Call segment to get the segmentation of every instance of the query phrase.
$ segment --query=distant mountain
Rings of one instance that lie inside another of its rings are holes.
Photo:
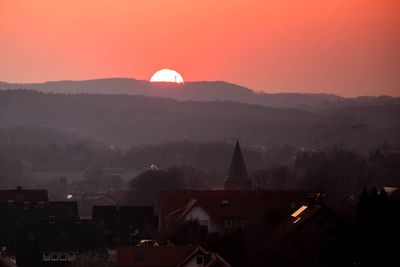
[[[69,133],[66,131],[61,131],[50,128],[41,127],[33,126],[17,126],[15,127],[0,127],[0,146],[15,146],[13,145],[22,146],[27,145],[46,146],[54,144],[61,145],[69,144],[74,143],[83,143],[88,144],[92,146],[100,146],[101,144],[97,143],[95,140],[81,136],[79,136]]]
[[[292,108],[313,111],[323,110],[340,107],[355,105],[377,105],[400,104],[400,98],[388,97],[389,96],[374,97],[345,98],[330,94],[309,94],[289,93],[271,94],[256,92],[248,88],[220,81],[208,82],[188,82],[182,85],[171,84],[167,83],[151,83],[147,81],[124,78],[114,78],[110,79],[101,79],[81,81],[58,81],[41,83],[25,84],[13,84],[0,82],[0,90],[13,89],[32,89],[47,93],[77,93],[100,94],[110,94],[112,95],[119,94],[153,96],[164,97],[180,100],[207,101],[232,101],[244,103],[261,105],[278,108]]]
[[[43,127],[71,133],[81,136],[89,136],[109,145],[129,146],[133,145],[156,144],[174,141],[188,140],[197,142],[220,141],[239,137],[249,145],[270,147],[276,145],[288,144],[310,147],[346,143],[355,148],[365,149],[384,142],[400,142],[400,105],[355,106],[326,110],[322,112],[312,112],[295,109],[280,109],[227,101],[198,102],[194,101],[181,101],[157,97],[118,95],[76,94],[49,94],[26,90],[0,90],[0,127]]]

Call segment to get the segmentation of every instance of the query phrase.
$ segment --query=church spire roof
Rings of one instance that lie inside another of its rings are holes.
[[[248,179],[248,175],[246,166],[243,157],[239,142],[237,139],[236,143],[231,163],[228,176],[224,183],[224,188],[227,189],[250,189],[251,185],[251,181]]]

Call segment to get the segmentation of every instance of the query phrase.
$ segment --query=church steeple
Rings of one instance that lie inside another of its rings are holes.
[[[251,182],[248,178],[247,170],[246,167],[238,140],[237,139],[230,167],[228,176],[224,182],[224,189],[230,190],[231,189],[250,189],[251,187]]]

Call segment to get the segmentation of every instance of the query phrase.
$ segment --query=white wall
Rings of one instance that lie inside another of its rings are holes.
[[[186,220],[198,220],[200,224],[200,225],[204,225],[207,226],[209,231],[210,231],[211,226],[210,217],[208,213],[202,208],[198,206],[195,206],[188,212],[186,216]]]
[[[187,263],[182,266],[185,267],[204,267],[204,262],[201,264],[196,264],[196,256],[199,255],[203,255],[201,254],[203,253],[199,252],[191,258],[188,262],[185,262]]]

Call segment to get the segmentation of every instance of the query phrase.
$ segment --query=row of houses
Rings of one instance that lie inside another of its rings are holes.
[[[210,233],[215,232],[223,233],[239,229],[245,230],[256,222],[260,222],[271,214],[284,214],[276,231],[266,242],[273,244],[272,248],[282,246],[280,250],[299,256],[291,258],[295,261],[306,256],[313,262],[315,251],[320,246],[321,240],[343,224],[343,220],[321,202],[321,196],[302,191],[290,190],[262,190],[252,189],[238,141],[235,147],[229,172],[222,188],[211,190],[160,191],[158,211],[149,206],[140,206],[120,205],[118,196],[127,192],[117,192],[105,197],[97,198],[92,201],[95,205],[89,205],[85,201],[85,209],[91,208],[91,216],[80,216],[77,201],[57,202],[49,201],[46,190],[27,190],[20,187],[14,190],[0,190],[0,212],[5,215],[6,220],[0,220],[0,245],[3,249],[3,255],[15,256],[16,264],[21,267],[28,266],[69,266],[84,252],[109,248],[116,244],[115,264],[122,267],[149,266],[232,266],[218,253],[207,251],[200,246],[185,245],[177,246],[168,242],[163,246],[155,241],[133,245],[143,238],[150,238],[154,230],[163,233],[187,221],[195,220]],[[113,243],[116,236],[125,238],[124,242]],[[306,245],[301,245],[307,239]]]

